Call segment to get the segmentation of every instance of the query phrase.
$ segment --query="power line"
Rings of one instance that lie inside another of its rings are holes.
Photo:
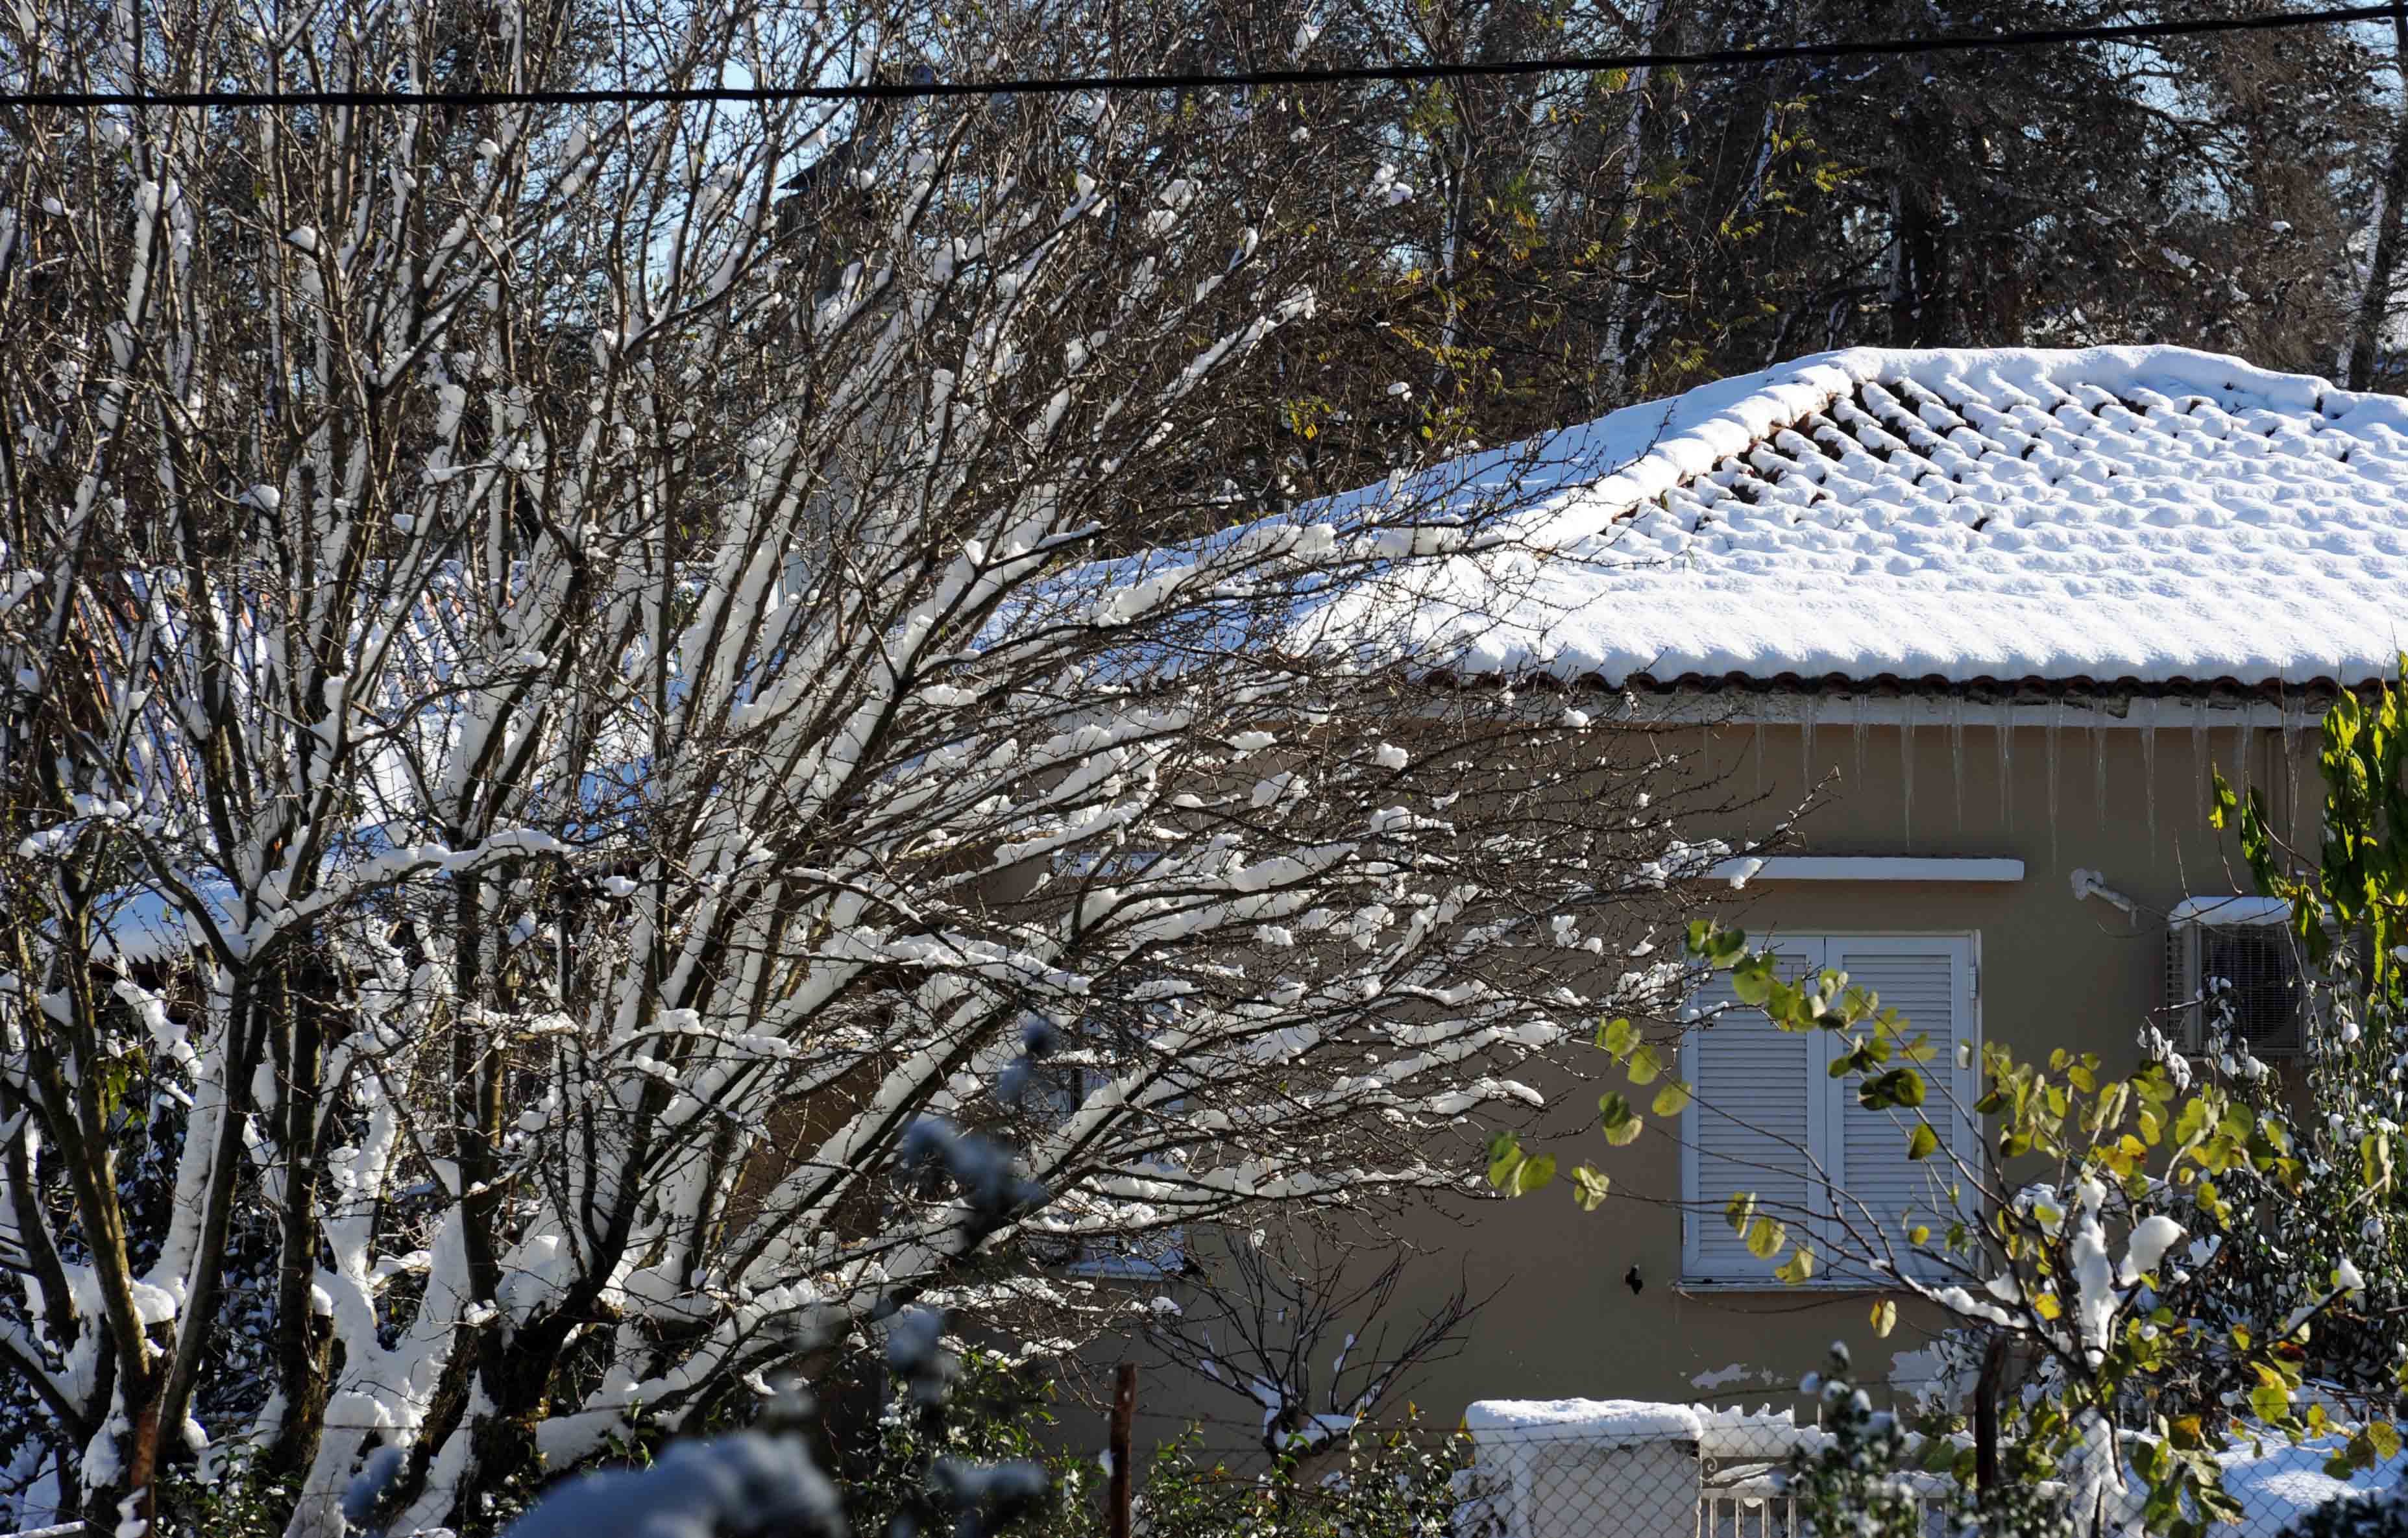
[[[175,108],[449,106],[452,107],[752,104],[1066,94],[1118,91],[1193,91],[1417,81],[1661,68],[1726,69],[1802,61],[1953,53],[2320,27],[2392,18],[2399,0],[2386,2],[2317,10],[1927,37],[1801,43],[1693,51],[1555,56],[1533,59],[1245,71],[1223,74],[1168,73],[950,81],[927,80],[818,86],[426,92],[329,90],[269,92],[254,91],[0,92],[0,107],[78,108],[157,107]]]

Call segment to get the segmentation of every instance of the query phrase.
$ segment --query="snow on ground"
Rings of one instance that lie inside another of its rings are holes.
[[[1347,594],[1312,611],[1308,624],[1325,644],[1354,645],[1369,633],[1453,647],[1462,673],[1540,671],[1564,678],[1875,677],[2355,683],[2386,674],[2408,636],[2395,596],[2408,585],[2408,399],[2352,393],[2220,356],[2168,347],[2071,351],[1851,351],[1824,354],[1627,410],[1514,449],[1466,457],[1402,489],[1414,497],[1512,497],[1527,504],[1528,552],[1460,556],[1385,588]]]
[[[2373,1470],[2361,1472],[2349,1480],[2337,1480],[2323,1471],[2335,1445],[2328,1439],[2294,1448],[2275,1439],[2258,1446],[2240,1445],[2222,1455],[2225,1488],[2244,1506],[2244,1518],[2230,1531],[2246,1534],[2275,1534],[2305,1513],[2336,1498],[2397,1489],[2408,1475],[2408,1453],[2403,1453]]]

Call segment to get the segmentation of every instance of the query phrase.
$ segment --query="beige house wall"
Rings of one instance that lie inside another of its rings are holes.
[[[1979,936],[1979,1020],[1984,1036],[2036,1056],[2060,1046],[2131,1065],[2137,1030],[2160,1000],[2165,911],[2185,896],[2247,890],[2236,843],[2208,828],[2193,734],[2186,723],[2156,730],[2154,776],[2144,774],[2146,732],[2119,724],[2100,734],[2106,798],[2084,712],[2052,735],[2043,706],[2011,730],[2010,796],[2002,796],[1995,710],[1968,708],[1961,778],[1944,723],[1914,729],[1908,761],[1897,726],[1870,726],[1859,743],[1844,714],[1813,733],[1813,776],[1826,790],[1784,847],[1792,854],[2019,857],[2026,870],[2018,883],[1756,882],[1715,903],[1716,915],[1759,938],[1771,933],[1971,933]],[[1570,1165],[1586,1159],[1612,1175],[1616,1193],[1596,1214],[1582,1214],[1561,1186],[1527,1200],[1444,1201],[1382,1226],[1387,1239],[1426,1252],[1392,1313],[1413,1316],[1465,1281],[1475,1298],[1495,1290],[1461,1354],[1421,1373],[1412,1396],[1426,1421],[1450,1426],[1471,1399],[1577,1397],[1782,1402],[1835,1338],[1850,1341],[1866,1379],[1886,1374],[1891,1355],[1923,1345],[1930,1321],[1910,1309],[1889,1342],[1876,1342],[1867,1316],[1875,1293],[1844,1288],[1683,1288],[1677,1140],[1656,1121],[1633,1146],[1612,1150],[1593,1128],[1597,1085],[1543,1071],[1534,1078],[1558,1101],[1543,1145]],[[1796,724],[1677,728],[1671,739],[1755,801],[1740,832],[1768,832],[1810,788],[1804,733]],[[1216,1448],[1244,1445],[1247,1407],[1226,1391],[1158,1367],[1143,1377],[1141,1433],[1160,1437],[1190,1416],[1217,1418],[1207,1438]],[[2318,793],[2296,783],[2279,726],[2235,726],[2220,714],[2207,743],[2228,778],[2241,759],[2286,827]],[[2141,908],[2137,919],[2099,899],[2076,900],[2069,874],[2088,867]],[[1703,1390],[1693,1380],[1738,1365],[1763,1377]],[[1561,1051],[1595,1073],[1604,1061],[1584,1042]],[[2292,741],[2313,773],[2313,734]],[[1624,1281],[1634,1267],[1642,1284],[1635,1296]]]

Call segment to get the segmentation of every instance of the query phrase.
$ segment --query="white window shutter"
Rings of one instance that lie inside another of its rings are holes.
[[[1896,1009],[1907,1019],[1907,1037],[1925,1036],[1933,1055],[1917,1067],[1927,1081],[1927,1101],[1918,1111],[1895,1107],[1873,1111],[1859,1103],[1860,1076],[1828,1082],[1832,1101],[1826,1117],[1832,1131],[1827,1167],[1842,1197],[1838,1204],[1859,1233],[1875,1228],[1909,1273],[1928,1280],[1944,1269],[1928,1257],[1917,1263],[1906,1235],[1914,1225],[1928,1226],[1937,1242],[1957,1215],[1948,1194],[1956,1178],[1949,1151],[1962,1157],[1978,1152],[1978,1132],[1966,1118],[1963,1092],[1971,1078],[1958,1071],[1958,1042],[1974,1040],[1971,940],[1958,935],[1834,938],[1827,942],[1826,964],[1847,972],[1850,984],[1876,992],[1883,1009]],[[1918,1162],[1907,1157],[1909,1138],[1918,1115],[1932,1124],[1943,1149]],[[1838,1037],[1827,1034],[1824,1044],[1836,1056]],[[1871,1280],[1842,1273],[1833,1279]]]
[[[1710,1021],[1691,1028],[1683,1042],[1683,1071],[1698,1096],[1684,1113],[1684,1275],[1693,1282],[1776,1284],[1772,1274],[1786,1254],[1768,1261],[1756,1258],[1725,1219],[1725,1206],[1734,1193],[1753,1190],[1764,1214],[1787,1226],[1793,1240],[1806,1238],[1815,1193],[1804,1153],[1821,1140],[1825,1107],[1820,1034],[1782,1031],[1759,1010],[1738,1004],[1725,974],[1716,974],[1692,1001],[1696,1007],[1730,1006]],[[1822,965],[1819,944],[1784,940],[1778,950],[1780,974],[1786,978]]]

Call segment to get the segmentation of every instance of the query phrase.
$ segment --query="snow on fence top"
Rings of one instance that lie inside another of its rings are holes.
[[[2354,684],[2388,673],[2408,636],[2408,403],[2179,348],[1847,352],[1822,354],[1621,411],[1513,449],[1465,457],[1414,485],[1417,496],[1510,497],[1526,506],[1522,549],[1458,556],[1410,584],[1336,597],[1312,613],[1323,640],[1402,628],[1420,655],[1442,654],[1456,674],[1537,673],[1617,684],[1730,680],[1844,682]]]
[[[1601,1442],[1672,1437],[1697,1442],[1703,1434],[1705,1417],[1696,1406],[1625,1400],[1562,1399],[1543,1401],[1489,1400],[1471,1402],[1464,1414],[1464,1427],[1477,1444],[1491,1441],[1504,1443],[1549,1434]]]

